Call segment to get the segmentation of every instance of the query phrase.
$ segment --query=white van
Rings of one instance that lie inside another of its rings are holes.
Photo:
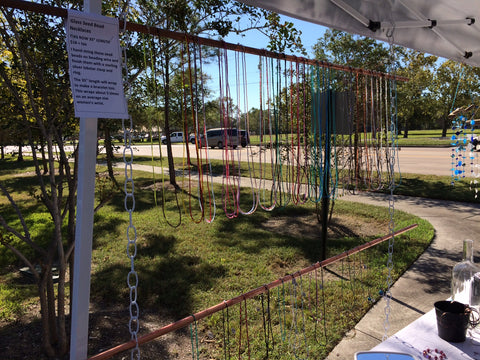
[[[171,144],[172,143],[186,142],[185,141],[183,133],[184,132],[172,132],[169,137],[170,137]],[[161,137],[161,141],[163,145],[167,144],[167,139],[165,135]]]

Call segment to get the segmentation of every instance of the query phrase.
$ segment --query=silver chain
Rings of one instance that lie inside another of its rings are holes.
[[[129,288],[130,301],[129,308],[130,317],[129,324],[129,330],[131,335],[131,339],[136,341],[136,345],[131,354],[131,359],[140,359],[140,352],[137,338],[139,330],[139,307],[137,301],[138,275],[135,269],[134,261],[137,254],[137,230],[133,223],[133,214],[135,207],[134,185],[133,174],[133,151],[131,145],[132,131],[133,127],[131,117],[129,118],[129,127],[125,127],[125,120],[121,121],[124,133],[124,146],[123,157],[125,165],[125,182],[124,184],[125,198],[124,202],[125,208],[129,215],[129,224],[127,228],[127,255],[130,260],[130,270],[127,276],[127,284]]]
[[[387,273],[386,288],[383,296],[386,302],[385,308],[384,333],[382,341],[385,341],[388,337],[388,332],[390,327],[389,318],[391,310],[390,301],[392,297],[391,288],[392,283],[393,257],[394,245],[395,239],[393,234],[395,230],[394,209],[395,169],[397,138],[396,83],[395,77],[390,80],[389,94],[390,100],[390,137],[391,145],[389,149],[389,164],[388,168],[390,180],[389,187],[390,192],[389,197],[389,205],[388,207],[390,220],[389,221],[389,232],[391,235],[388,245]],[[390,49],[390,74],[395,76],[395,57],[393,39],[394,26],[387,33]]]
[[[129,307],[129,312],[130,316],[129,323],[129,331],[131,335],[131,339],[135,341],[135,346],[131,351],[131,360],[140,359],[140,350],[138,344],[139,320],[139,308],[137,300],[138,279],[138,275],[135,269],[135,258],[137,254],[137,230],[133,223],[133,214],[135,207],[135,202],[133,172],[133,157],[132,140],[133,124],[131,115],[128,120],[128,127],[124,118],[122,121],[122,127],[124,135],[124,143],[123,158],[125,166],[125,177],[124,190],[125,194],[124,203],[125,209],[129,215],[129,224],[127,228],[127,245],[126,249],[127,255],[130,261],[130,270],[127,276],[127,283],[129,290],[129,296],[130,300]],[[127,101],[130,96],[130,88],[128,80],[127,52],[130,41],[129,35],[126,31],[127,15],[129,4],[128,0],[126,1],[124,10],[120,12],[119,19],[123,21],[123,28],[120,33],[123,37],[123,44],[121,45],[122,55],[122,66],[124,73],[124,87],[127,91]]]

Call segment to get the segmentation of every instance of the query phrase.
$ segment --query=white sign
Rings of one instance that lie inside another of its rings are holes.
[[[119,30],[118,19],[92,14],[69,10],[66,25],[67,47],[69,62],[69,73],[76,117],[103,118],[115,118],[124,119],[128,118],[128,110],[123,88],[121,52],[119,41]]]

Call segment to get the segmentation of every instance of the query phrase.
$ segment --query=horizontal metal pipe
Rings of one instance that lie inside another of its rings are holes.
[[[393,237],[404,233],[417,227],[417,224],[412,224],[393,233],[373,240],[325,260],[314,264],[295,273],[284,277],[231,299],[223,302],[184,318],[138,338],[138,345],[144,344],[168,333],[182,328],[194,322],[241,302],[259,295],[268,291],[273,288],[277,287],[295,278],[314,271],[319,268],[326,266],[339,261],[347,257],[372,247]],[[103,360],[108,359],[121,352],[134,348],[137,343],[133,340],[127,342],[105,351],[89,358],[89,360]]]

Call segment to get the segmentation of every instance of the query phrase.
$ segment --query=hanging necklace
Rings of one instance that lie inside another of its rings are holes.
[[[323,156],[321,144],[321,139],[322,135],[321,128],[321,111],[323,108],[321,88],[323,88],[324,78],[320,76],[320,66],[312,66],[312,73],[314,74],[311,78],[311,94],[312,104],[311,133],[312,134],[311,141],[310,156],[311,162],[309,168],[310,168],[309,189],[308,193],[310,200],[316,203],[320,201],[322,192],[323,191],[321,179],[323,171]]]
[[[201,157],[199,156],[198,147],[196,147],[196,154],[198,177],[197,191],[200,210],[200,217],[197,219],[194,218],[192,206],[192,182],[193,182],[191,169],[192,165],[188,140],[188,112],[187,91],[184,89],[184,134],[186,142],[184,145],[187,153],[187,161],[189,185],[189,194],[188,198],[189,206],[189,213],[192,220],[196,223],[200,223],[204,219],[203,196],[203,178]],[[195,62],[195,82],[192,75],[192,70],[190,50],[190,45],[187,40],[186,45],[187,49],[188,77],[188,83],[185,79],[185,71],[183,71],[183,89],[189,88],[190,102],[190,109],[192,120],[192,124],[194,128],[198,128],[197,108],[194,104],[198,101],[193,100],[198,98],[198,85],[197,76],[196,59]],[[195,53],[195,47],[194,49],[194,55]],[[182,71],[183,70],[183,63],[182,66]]]
[[[206,117],[205,94],[205,84],[203,72],[203,65],[202,50],[200,45],[198,45],[199,61],[200,80],[201,96],[202,118],[203,126],[197,125],[195,129],[195,147],[200,157],[202,152],[199,148],[201,145],[201,141],[205,141],[200,138],[200,129],[202,129],[203,139],[207,139],[206,134],[206,124],[207,122]],[[208,206],[208,210],[209,217],[204,216],[204,218],[207,223],[211,223],[215,218],[216,212],[215,193],[214,193],[212,165],[209,156],[209,149],[208,144],[204,144],[205,150],[205,160],[207,176],[207,182]]]
[[[300,203],[305,203],[308,199],[308,181],[309,143],[308,138],[307,125],[310,121],[309,113],[307,109],[307,88],[309,75],[307,72],[307,66],[304,60],[301,73],[302,85],[302,89],[301,98],[303,101],[298,105],[302,108],[301,115],[301,120],[302,132],[298,134],[300,135],[299,143],[300,148],[303,152],[302,164],[299,159],[300,175],[297,180],[298,188],[298,192],[303,191],[302,199],[300,199]]]
[[[177,191],[174,191],[175,200],[176,206],[178,213],[178,223],[173,223],[167,218],[165,209],[166,207],[166,186],[164,169],[162,163],[163,157],[160,139],[160,137],[158,143],[160,162],[161,188],[162,188],[161,205],[163,217],[167,224],[172,227],[175,228],[179,227],[182,221],[182,213]],[[152,42],[152,47],[150,50],[151,60],[150,64],[153,82],[154,86],[155,102],[155,109],[159,110],[158,101],[155,60],[154,59],[156,54],[155,51],[154,42]],[[153,141],[152,143],[152,170],[154,185],[154,199],[156,208],[158,208],[157,189],[156,181],[155,176],[155,165],[153,161]],[[162,57],[160,57],[160,65],[163,67]],[[159,118],[157,124],[158,129],[160,129]],[[146,69],[147,68],[146,57],[145,58]]]
[[[220,114],[222,123],[223,135],[223,150],[222,155],[224,171],[222,186],[222,191],[224,210],[227,217],[231,219],[238,216],[237,194],[237,188],[234,179],[231,175],[230,167],[234,168],[235,164],[233,154],[229,150],[229,138],[228,133],[231,127],[230,116],[230,112],[231,100],[229,82],[228,59],[227,49],[222,49],[219,53],[219,68],[220,90]]]
[[[282,81],[282,67],[280,59],[276,58],[276,63],[275,72],[272,72],[272,86],[276,92],[273,98],[274,131],[275,141],[275,155],[274,170],[272,177],[274,182],[273,189],[275,196],[276,205],[284,207],[283,196],[282,162],[281,138],[280,129],[280,125],[282,118],[282,111],[281,107],[282,95],[281,87]]]
[[[271,117],[272,119],[271,108],[272,98],[270,93],[272,85],[269,74],[273,72],[273,59],[264,58],[266,63],[262,64],[262,58],[260,58],[260,82],[261,86],[260,113],[260,144],[259,148],[260,188],[258,197],[259,199],[259,204],[263,210],[270,211],[274,209],[276,204],[274,188],[275,177],[273,176],[274,172],[272,126]],[[266,179],[267,173],[267,153],[270,153],[270,161],[269,161],[272,178],[271,186],[267,190],[267,183]],[[267,193],[270,200],[270,205],[266,205]],[[263,86],[265,82],[265,96],[263,96]],[[266,143],[266,138],[270,139],[268,143]],[[263,108],[265,102],[266,106],[266,109]]]
[[[250,183],[250,188],[252,199],[252,207],[246,212],[241,209],[240,202],[240,194],[241,186],[240,182],[242,178],[241,173],[241,151],[236,151],[239,155],[238,160],[238,176],[239,182],[238,186],[237,199],[238,209],[241,214],[245,215],[249,215],[255,212],[258,206],[257,195],[257,183],[254,177],[254,163],[251,161],[250,146],[248,146],[249,133],[248,92],[247,70],[245,52],[241,52],[241,66],[238,58],[236,55],[237,87],[237,96],[238,100],[237,103],[239,107],[241,102],[241,96],[243,99],[243,110],[244,117],[243,128],[245,132],[245,136],[247,157],[248,171]],[[239,139],[239,146],[241,142],[241,126],[237,126],[237,135]],[[241,112],[239,108],[238,113],[238,119],[237,121],[238,125],[242,124],[241,117]]]

